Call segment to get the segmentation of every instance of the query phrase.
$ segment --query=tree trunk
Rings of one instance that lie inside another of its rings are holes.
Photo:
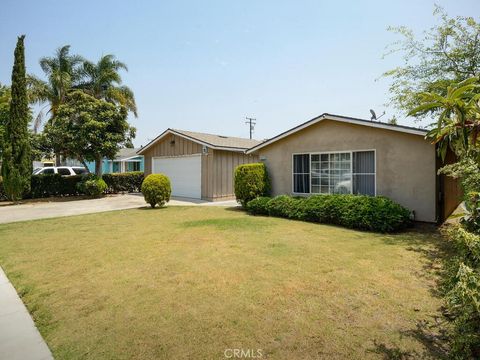
[[[56,151],[55,154],[55,166],[61,166],[61,156],[59,151]]]
[[[100,157],[98,157],[95,161],[95,173],[99,179],[102,175],[103,165],[103,159]]]

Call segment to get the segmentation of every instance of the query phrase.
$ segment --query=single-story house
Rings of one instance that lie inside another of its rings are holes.
[[[120,173],[136,171],[144,171],[144,159],[142,155],[136,153],[142,148],[123,148],[119,150],[114,159],[110,159],[104,158],[102,166],[103,166],[102,173]],[[95,172],[95,161],[87,162],[86,164],[90,172]]]
[[[245,154],[246,150],[260,143],[256,140],[187,131],[169,128],[137,152],[145,158],[145,174],[162,173],[170,178],[173,196],[195,198],[213,201],[234,198],[234,191],[233,180],[234,170],[238,165],[247,163],[258,162],[258,156],[254,154]]]
[[[386,196],[414,212],[416,221],[435,222],[440,221],[450,214],[459,203],[461,191],[457,181],[442,175],[437,175],[438,168],[443,165],[436,152],[436,146],[425,139],[427,130],[329,114],[325,113],[248,149],[245,153],[257,157],[266,164],[272,183],[272,195],[287,194],[298,195],[346,193]],[[447,163],[452,161],[453,154],[448,154]]]

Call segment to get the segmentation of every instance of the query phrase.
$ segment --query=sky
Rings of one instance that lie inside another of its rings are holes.
[[[388,45],[400,38],[386,30],[388,26],[406,25],[418,33],[436,24],[432,14],[435,3],[441,6],[452,16],[460,15],[477,17],[480,12],[480,0],[411,0],[391,1],[379,0],[347,1],[262,0],[222,1],[125,1],[121,0],[43,1],[2,0],[0,11],[0,83],[9,84],[13,62],[13,52],[18,35],[25,34],[27,72],[44,77],[37,61],[44,56],[51,56],[58,47],[69,44],[72,52],[96,62],[103,54],[113,54],[128,65],[129,71],[123,74],[123,82],[134,91],[138,108],[139,118],[130,117],[130,121],[137,129],[136,146],[144,145],[167,128],[173,128],[248,138],[250,128],[244,123],[247,116],[257,118],[254,137],[258,139],[268,138],[325,112],[368,119],[372,108],[379,114],[386,110],[385,120],[395,114],[395,110],[387,105],[389,80],[380,77],[383,72],[404,63],[399,53],[382,59]],[[400,124],[418,126],[411,118],[398,118]]]

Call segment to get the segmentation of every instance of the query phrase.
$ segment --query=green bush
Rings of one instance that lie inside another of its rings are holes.
[[[170,200],[171,191],[171,187],[169,178],[162,174],[149,174],[145,179],[142,184],[141,188],[141,192],[143,193],[145,200],[153,209],[157,204],[161,207]]]
[[[41,174],[32,176],[31,181],[31,190],[30,197],[35,198],[40,198],[54,196],[72,196],[81,194],[77,186],[83,179],[82,175],[63,177],[58,174]]]
[[[284,194],[271,199],[262,197],[250,201],[246,207],[248,212],[255,215],[260,214],[320,223],[333,224],[356,229],[383,232],[393,232],[401,230],[410,225],[410,212],[398,204],[387,198],[379,196],[375,197],[371,196],[336,194],[334,195],[317,195],[309,197],[292,197]]]
[[[280,195],[270,200],[266,205],[266,210],[270,216],[282,217],[286,218],[293,219],[303,220],[304,217],[303,204],[305,200],[304,198],[296,198],[286,195]]]
[[[95,177],[87,177],[81,182],[77,185],[78,190],[87,195],[93,197],[98,197],[102,195],[107,189],[107,185],[103,179]]]
[[[480,358],[480,236],[470,232],[460,226],[452,228],[448,233],[448,237],[453,244],[455,249],[455,255],[450,257],[450,260],[447,266],[448,273],[445,285],[445,298],[449,314],[452,319],[453,326],[450,335],[452,353],[450,357],[458,359],[475,359]]]
[[[267,196],[270,191],[270,182],[265,164],[261,163],[253,163],[251,164],[246,164],[240,165],[235,169],[234,176],[234,187],[236,199],[240,202],[244,208],[248,202],[260,196]]]
[[[247,203],[246,208],[249,213],[255,215],[268,215],[267,204],[271,199],[270,197],[257,197]]]
[[[3,184],[3,180],[1,176],[0,177],[0,201],[6,200],[7,199],[6,194],[4,190]]]
[[[144,178],[144,173],[139,171],[137,172],[116,173],[104,174],[102,177],[106,183],[108,188],[107,189],[107,193],[136,192],[140,192],[142,183]]]

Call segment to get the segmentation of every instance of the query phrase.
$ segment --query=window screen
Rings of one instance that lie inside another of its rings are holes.
[[[375,196],[375,156],[374,151],[363,151],[359,152],[353,152],[353,194],[359,194]]]
[[[293,182],[294,184],[293,189],[295,193],[310,193],[310,154],[299,154],[297,155],[293,155]]]

